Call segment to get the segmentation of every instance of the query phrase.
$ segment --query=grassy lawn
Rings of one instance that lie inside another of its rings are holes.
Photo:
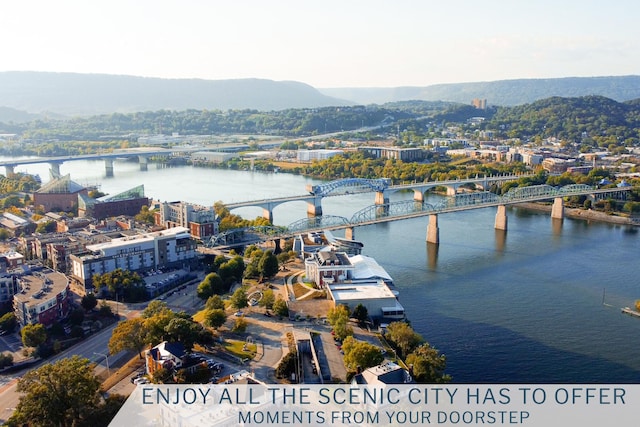
[[[292,286],[293,286],[293,291],[296,298],[298,298],[314,289],[312,287],[308,287],[298,282],[294,282]]]
[[[256,344],[252,343],[246,343],[243,341],[226,339],[224,344],[226,351],[242,359],[246,358],[253,359],[256,354],[257,348]],[[246,351],[242,349],[246,347]]]

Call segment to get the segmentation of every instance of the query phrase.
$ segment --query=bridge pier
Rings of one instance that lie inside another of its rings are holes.
[[[451,187],[447,186],[446,189],[446,195],[449,196],[455,196],[457,193],[457,187]]]
[[[345,239],[350,240],[355,240],[355,228],[353,227],[349,227],[345,229]]]
[[[375,204],[377,205],[381,205],[388,204],[389,202],[389,198],[386,198],[384,192],[382,191],[377,191],[376,193],[375,200]]]
[[[414,201],[422,203],[424,202],[424,194],[422,190],[415,190],[414,188]]]
[[[49,162],[50,167],[53,172],[54,172],[55,176],[60,176],[60,166],[61,162]]]
[[[104,159],[105,165],[105,173],[107,177],[112,177],[114,176],[113,159],[111,158],[106,158]]]
[[[140,171],[147,171],[148,169],[148,157],[146,156],[140,155],[138,156]]]
[[[429,214],[429,223],[427,227],[427,232],[426,241],[433,244],[438,245],[439,243],[439,235],[438,218],[437,214]]]
[[[564,217],[564,211],[563,198],[561,197],[555,197],[554,200],[552,207],[551,213],[551,217],[555,219],[563,219]]]
[[[322,214],[321,198],[316,198],[311,202],[307,202],[307,214],[311,216],[321,216]]]
[[[273,225],[273,212],[271,209],[263,208],[263,218],[267,219],[271,225],[272,223]]]
[[[508,220],[506,212],[506,206],[504,205],[498,205],[495,220],[495,224],[494,228],[497,230],[501,230],[506,231],[507,229],[507,224]]]
[[[5,172],[7,177],[11,175],[15,174],[15,166],[17,165],[5,165]]]

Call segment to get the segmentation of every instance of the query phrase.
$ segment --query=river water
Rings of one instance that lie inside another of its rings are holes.
[[[513,208],[508,209],[509,229],[505,234],[494,231],[495,208],[439,215],[440,243],[436,253],[425,244],[427,217],[356,228],[356,238],[365,244],[364,254],[374,257],[392,276],[413,327],[431,344],[447,355],[447,371],[456,383],[640,383],[640,319],[621,314],[620,307],[633,305],[640,296],[640,264],[637,260],[640,247],[638,230],[625,226],[568,219],[553,221],[548,215]],[[104,162],[78,161],[61,164],[61,174],[70,173],[73,180],[82,184],[100,184],[103,192],[114,194],[144,183],[147,197],[167,201],[181,201],[210,205],[219,200],[227,203],[306,193],[305,186],[318,181],[294,175],[196,168],[190,166],[162,167],[150,163],[148,171],[140,172],[137,164],[123,161],[114,164],[114,177],[105,178]],[[373,193],[323,199],[323,213],[349,217],[358,210],[373,203]],[[284,226],[306,216],[306,206],[302,201],[279,206],[274,212],[274,222]],[[15,170],[41,174],[44,182],[48,180],[48,165],[27,165]],[[245,208],[234,212],[250,218],[261,215],[261,209]],[[391,196],[391,201],[413,197],[405,193]]]

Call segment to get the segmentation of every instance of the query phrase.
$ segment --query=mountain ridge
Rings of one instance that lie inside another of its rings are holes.
[[[0,113],[0,122],[23,122],[34,118],[84,116],[103,114],[166,110],[223,110],[246,109],[262,111],[274,111],[295,108],[310,108],[378,104],[400,101],[414,100],[454,102],[469,105],[474,98],[486,99],[488,105],[511,106],[525,104],[553,96],[568,97],[599,95],[621,102],[640,98],[640,76],[571,77],[551,79],[520,79],[477,82],[382,88],[333,88],[318,89],[298,81],[277,81],[256,78],[252,79],[211,80],[197,79],[168,79],[122,75],[42,72],[26,71],[0,71]]]
[[[447,83],[424,86],[411,86],[380,88],[320,88],[319,90],[326,95],[348,99],[353,102],[362,104],[391,102],[406,100],[445,101],[469,104],[474,98],[487,100],[487,104],[501,106],[515,106],[534,102],[538,100],[555,96],[566,97],[575,97],[593,95],[601,95],[622,102],[640,98],[640,76],[636,75],[618,76],[572,77],[535,79],[515,79],[491,81],[458,83]]]

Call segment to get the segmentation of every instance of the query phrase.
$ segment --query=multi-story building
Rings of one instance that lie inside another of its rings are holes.
[[[160,205],[156,218],[156,223],[166,228],[181,227],[186,227],[194,238],[203,239],[217,234],[217,229],[216,214],[214,208],[182,202],[175,202],[169,203],[163,202]]]
[[[425,151],[420,148],[411,148],[389,147],[365,146],[367,147],[358,147],[358,151],[362,151],[372,155],[376,158],[396,159],[405,162],[410,162],[423,160],[425,156]]]
[[[78,200],[78,213],[80,217],[91,217],[99,220],[122,215],[130,216],[134,216],[139,213],[143,206],[149,206],[149,200],[144,194],[144,186],[140,185],[124,192],[115,195],[105,196],[98,199],[93,199],[83,194],[79,195]]]
[[[72,181],[69,174],[61,177],[56,177],[44,185],[33,194],[34,206],[41,207],[46,211],[63,211],[67,212],[72,211],[78,206],[78,196],[81,194],[87,195],[88,191],[85,187]]]
[[[19,292],[18,284],[15,275],[7,273],[2,273],[0,276],[0,305],[4,308],[8,306],[12,303],[14,295]]]
[[[71,278],[86,289],[92,289],[92,275],[106,273],[119,269],[137,272],[169,268],[186,267],[197,261],[196,242],[185,227],[175,227],[170,229],[113,239],[109,242],[86,246],[87,252],[83,254],[71,255]]]
[[[17,321],[22,326],[29,324],[41,323],[46,326],[50,326],[56,321],[64,319],[70,312],[72,299],[68,279],[64,274],[47,269],[39,271],[33,271],[29,274],[16,276],[19,291],[13,296],[13,306]]]

